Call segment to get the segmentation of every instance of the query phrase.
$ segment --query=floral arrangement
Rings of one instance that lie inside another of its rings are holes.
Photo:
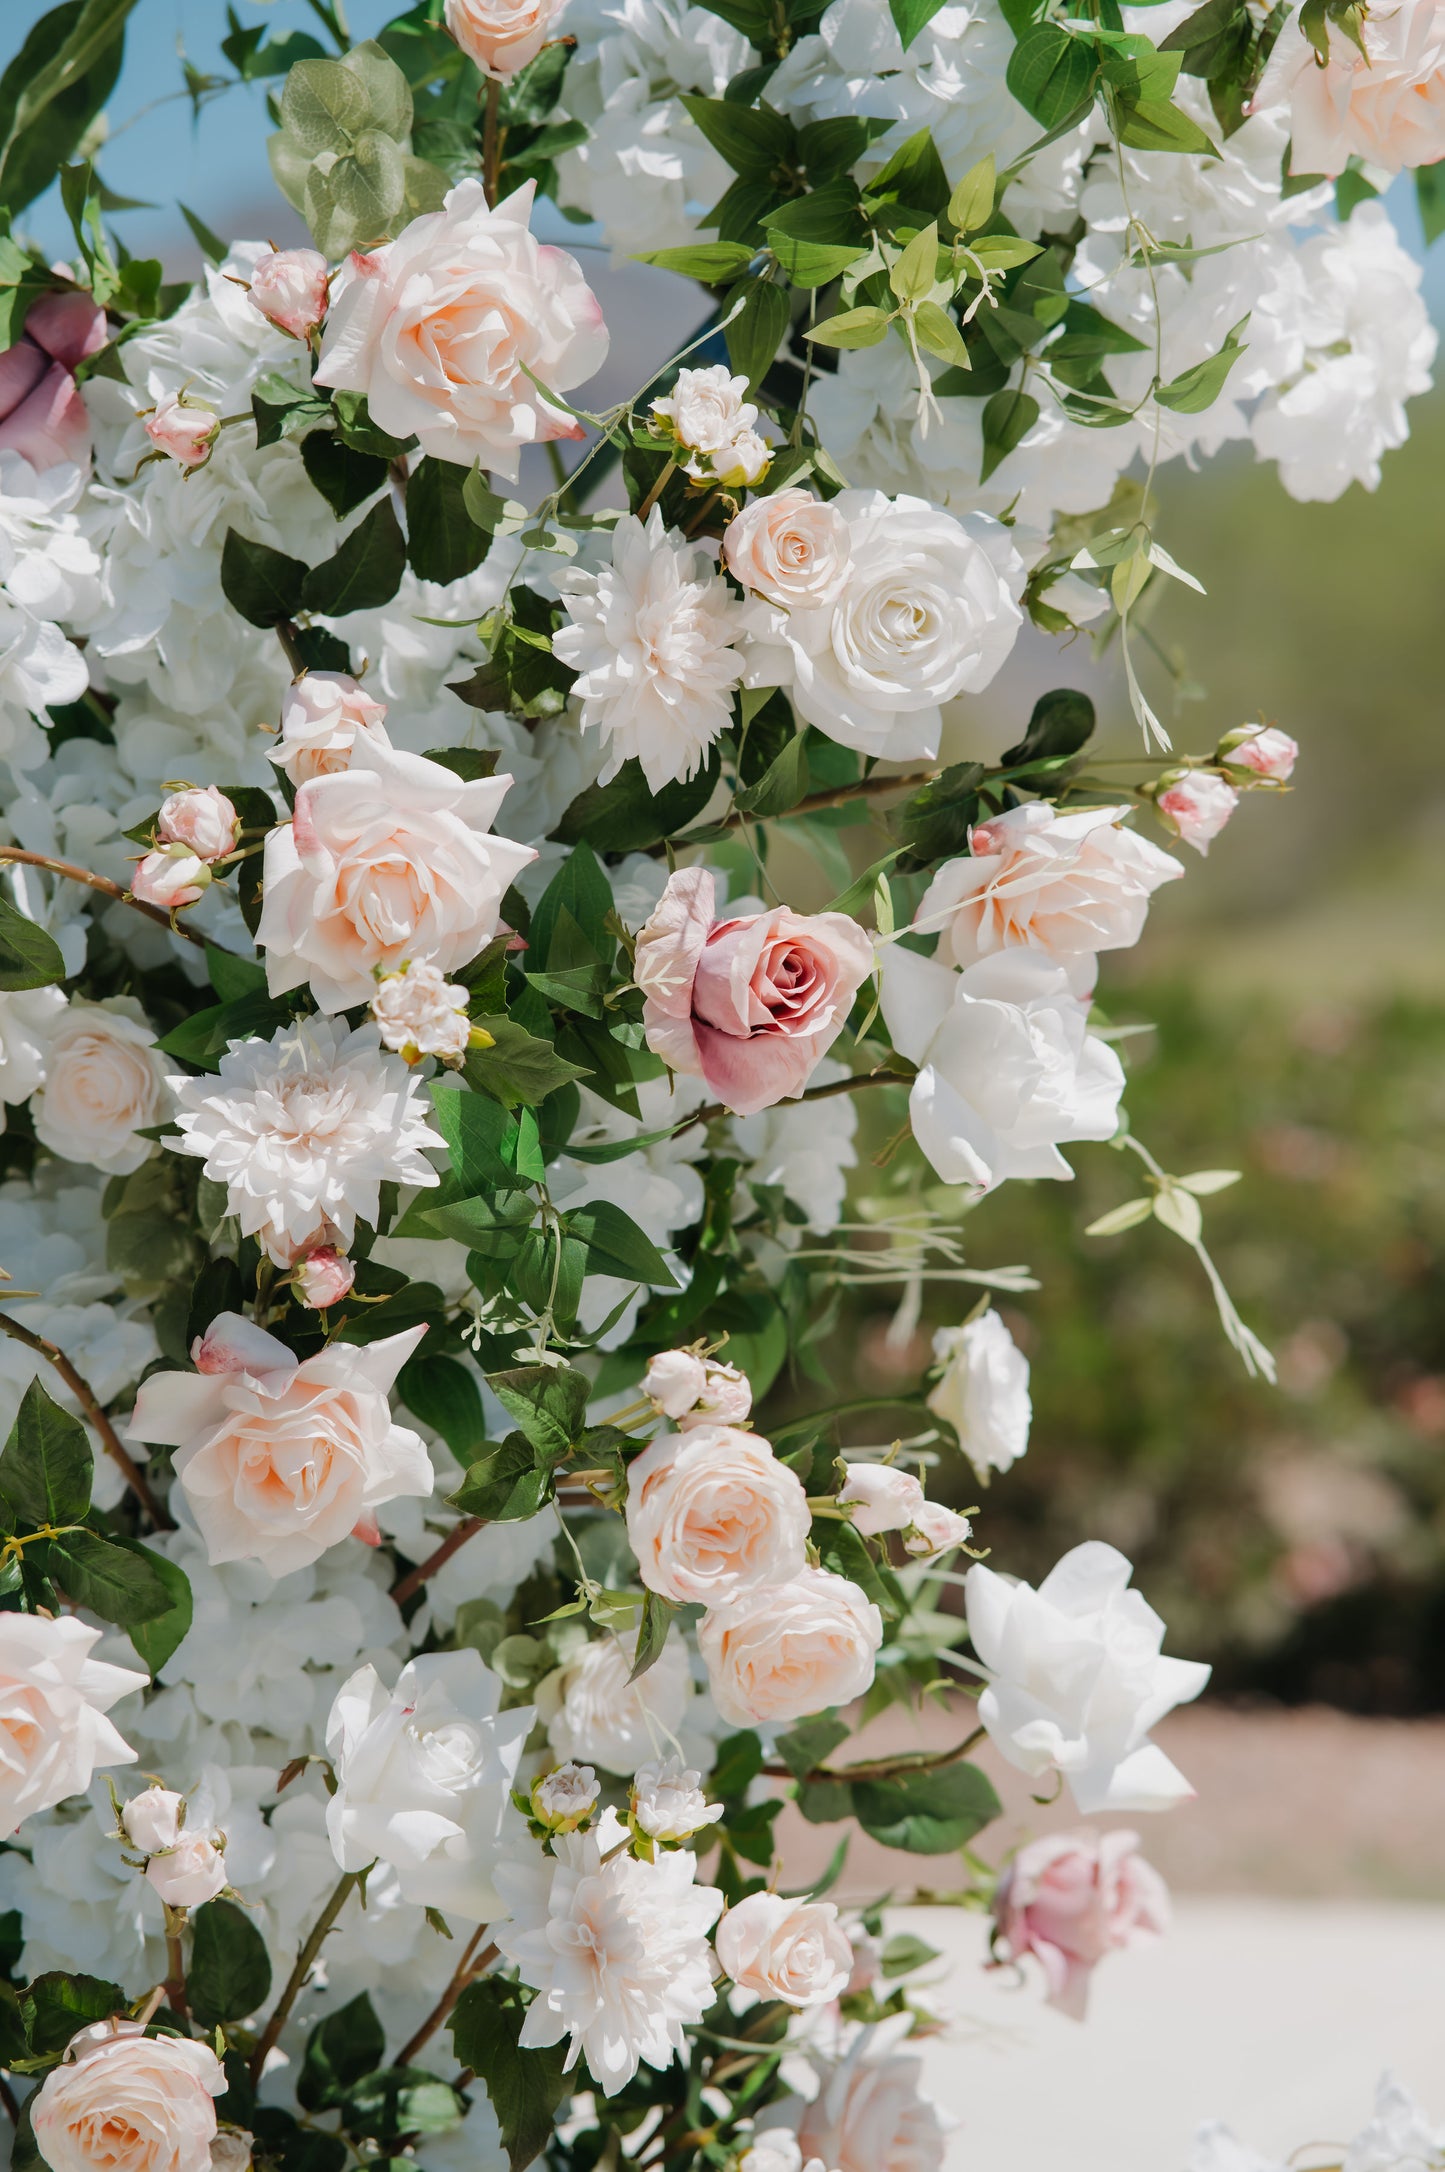
[[[11,781],[0,856],[1,1342],[0,1565],[0,2087],[18,2164],[140,2172],[333,2172],[360,2163],[921,2172],[943,2163],[945,2118],[917,2090],[933,1952],[836,1890],[858,1829],[993,1922],[993,1951],[1076,2015],[1102,1957],[1165,1927],[1168,1900],[1131,1830],[1089,1828],[993,1862],[974,1845],[999,1809],[978,1742],[1093,1815],[1160,1812],[1191,1792],[1150,1731],[1208,1672],[1174,1657],[1122,1554],[1086,1538],[1034,1589],[987,1561],[987,1516],[959,1504],[1027,1451],[1028,1366],[989,1297],[1037,1285],[988,1259],[986,1197],[1008,1179],[1065,1179],[1088,1141],[1135,1156],[1144,1188],[1093,1226],[1101,1236],[1153,1219],[1192,1248],[1243,1363],[1271,1371],[1202,1244],[1203,1205],[1231,1172],[1168,1173],[1125,1120],[1127,1034],[1094,1007],[1099,954],[1137,942],[1152,897],[1252,794],[1286,787],[1298,749],[1262,719],[1177,755],[1151,609],[1187,572],[1156,534],[1158,467],[1247,438],[1299,497],[1374,484],[1435,344],[1378,189],[1411,166],[1429,226],[1445,220],[1445,20],[1434,0],[1301,6],[819,0],[425,0],[362,44],[317,0],[318,37],[231,22],[230,65],[270,88],[272,172],[315,247],[220,240],[188,213],[209,265],[193,289],[125,251],[97,164],[128,6],[46,14],[0,81],[0,747]],[[1025,624],[1118,649],[1143,750],[1102,762],[1089,699],[1061,688],[960,760],[942,754],[948,706],[995,683]],[[698,336],[622,402],[583,408],[609,329],[556,214],[698,285]],[[861,1408],[829,1401],[825,1345],[837,1290],[856,1278],[896,1284],[905,1336],[930,1278],[961,1289],[926,1378]],[[845,1831],[826,1876],[787,1890],[774,1827],[783,1810]],[[958,1739],[859,1756],[856,1726],[944,1701]],[[58,269],[26,240],[25,210],[58,175],[76,254]]]

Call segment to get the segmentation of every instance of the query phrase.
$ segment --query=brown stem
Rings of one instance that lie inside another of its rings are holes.
[[[483,179],[485,196],[489,207],[495,207],[500,188],[502,140],[503,132],[500,127],[500,109],[501,83],[497,78],[489,78],[486,91],[483,120]]]
[[[180,1931],[168,1929],[166,1934],[167,1974],[165,1985],[166,2002],[179,2017],[186,2020],[189,2015],[185,1989],[185,1971]]]
[[[399,1607],[416,1594],[430,1577],[442,1568],[445,1564],[484,1524],[484,1519],[473,1516],[464,1518],[430,1556],[414,1567],[391,1587],[390,1596]]]
[[[48,1361],[72,1391],[83,1412],[101,1438],[106,1451],[124,1475],[127,1484],[158,1529],[175,1529],[174,1521],[157,1501],[140,1469],[127,1452],[89,1384],[57,1345],[36,1334],[0,1311],[0,1331],[25,1345]]]
[[[859,1091],[874,1085],[909,1083],[892,1071],[875,1071],[850,1075],[846,1078],[808,1089],[797,1099],[805,1103]],[[727,1104],[719,1102],[705,1105],[679,1125],[673,1136],[680,1136],[695,1125],[708,1123],[718,1117],[731,1113]]]
[[[482,1925],[477,1928],[465,1949],[456,1970],[435,2006],[397,2056],[395,2065],[404,2068],[412,2063],[416,2055],[446,2020],[457,2000],[468,1985],[497,1955],[497,1947],[489,1942],[479,1954],[476,1950],[486,1935],[487,1925]]]
[[[904,775],[875,775],[807,796],[786,811],[780,819],[790,819],[864,798],[870,798],[896,791],[909,791],[933,781],[939,772],[932,770]],[[723,827],[739,827],[748,820],[759,819],[741,811],[734,811],[725,818]]]
[[[813,1770],[819,1778],[848,1781],[863,1778],[874,1780],[890,1778],[905,1773],[925,1773],[940,1769],[959,1761],[986,1736],[987,1729],[980,1726],[961,1742],[941,1752],[908,1752],[840,1767],[818,1767]],[[780,1778],[796,1777],[787,1766],[765,1765],[760,1769],[766,1776]]]
[[[275,625],[276,634],[295,677],[300,678],[309,668],[299,648],[299,630],[291,619],[281,619]]]
[[[675,456],[670,456],[644,498],[639,505],[636,518],[645,524],[667,484],[676,472],[679,464]]]
[[[341,1878],[303,1946],[280,1998],[257,2043],[250,2062],[250,2072],[253,2083],[259,2080],[267,2056],[278,2040],[290,2012],[305,1983],[326,1936],[333,1927],[353,1889],[360,1883],[361,1873],[346,1873]]]
[[[84,885],[132,908],[166,929],[179,935],[201,949],[225,947],[178,919],[173,922],[171,914],[162,908],[136,898],[114,881],[75,864],[7,844],[0,846],[0,861],[31,865]]]

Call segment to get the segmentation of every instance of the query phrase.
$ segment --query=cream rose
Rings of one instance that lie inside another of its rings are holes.
[[[464,783],[439,763],[369,743],[364,767],[312,778],[297,793],[292,822],[269,834],[264,857],[264,902],[258,931],[273,995],[308,983],[321,1010],[333,1014],[375,995],[377,975],[419,958],[448,971],[472,959],[496,931],[502,896],[536,852],[487,833],[512,779],[504,775]]]
[[[923,1488],[915,1475],[894,1465],[857,1463],[849,1465],[847,1479],[836,1495],[838,1506],[850,1509],[853,1527],[866,1537],[909,1527],[926,1504]]]
[[[412,1062],[431,1054],[445,1061],[456,1062],[467,1052],[472,1029],[468,1013],[469,993],[465,986],[447,981],[438,967],[425,961],[409,961],[400,972],[383,976],[371,999],[370,1009],[385,1045]]]
[[[943,1370],[926,1398],[927,1408],[952,1427],[981,1482],[987,1484],[990,1471],[1006,1472],[1026,1452],[1031,1424],[1030,1367],[998,1313],[991,1307],[956,1329],[938,1329],[933,1340],[933,1356]]]
[[[214,2099],[227,2091],[226,2075],[213,2050],[205,2042],[170,2036],[148,2037],[137,2022],[113,2018],[84,2029],[72,2040],[63,2062],[46,2077],[34,2099],[32,2121],[36,2145],[53,2172],[208,2172],[218,2125]]]
[[[127,997],[113,997],[97,1003],[75,998],[54,1031],[48,1055],[46,1081],[31,1103],[37,1138],[52,1152],[66,1160],[88,1164],[111,1174],[130,1174],[152,1153],[151,1142],[136,1136],[138,1130],[155,1126],[169,1115],[171,1101],[166,1082],[167,1061],[155,1048],[155,1037],[138,1003]]]
[[[152,1856],[145,1869],[146,1880],[166,1906],[185,1909],[198,1908],[221,1892],[229,1881],[225,1856],[208,1835],[190,1830],[180,1832],[173,1846]]]
[[[445,0],[444,24],[459,46],[483,74],[498,80],[508,79],[530,63],[542,49],[562,13],[566,0]]]
[[[536,1700],[558,1757],[598,1766],[609,1772],[629,1777],[654,1758],[681,1730],[693,1694],[688,1659],[680,1639],[671,1639],[654,1665],[634,1682],[629,1680],[635,1652],[635,1639],[606,1636],[590,1640],[578,1654],[539,1686]]]
[[[656,1440],[629,1466],[626,1523],[644,1584],[676,1604],[727,1605],[762,1586],[785,1583],[803,1570],[811,1519],[804,1488],[793,1472],[777,1461],[768,1441],[731,1427],[702,1424]]]
[[[87,1789],[96,1768],[134,1762],[136,1754],[105,1715],[119,1699],[147,1686],[148,1675],[89,1657],[102,1632],[67,1614],[53,1618],[13,1612],[0,1615],[0,1833],[13,1835],[24,1819]]]
[[[824,2004],[843,1995],[854,1969],[853,1949],[838,1920],[838,1909],[830,1902],[802,1902],[761,1891],[743,1899],[727,1910],[715,1932],[714,1942],[720,1966],[735,1984],[765,1999],[775,1999],[799,2009]]]
[[[0,993],[0,1104],[18,1104],[28,1100],[45,1078],[53,1032],[67,1013],[68,1005],[63,991],[54,985],[33,989]],[[4,1109],[0,1108],[0,1126]]]
[[[941,2172],[945,2154],[945,2131],[936,2106],[920,2091],[924,2071],[921,2059],[892,2048],[900,2033],[893,2022],[861,2032],[842,2061],[821,2070],[818,2094],[802,2109],[796,2133],[804,2158],[817,2158],[836,2172]]]
[[[799,488],[787,488],[751,503],[730,523],[722,539],[724,563],[740,584],[782,609],[819,607],[832,601],[847,579],[850,557],[849,528],[841,512]]]
[[[1326,24],[1330,56],[1322,67],[1296,12],[1282,28],[1252,103],[1256,111],[1287,103],[1290,111],[1292,173],[1340,175],[1353,156],[1390,172],[1430,165],[1445,157],[1445,0],[1396,0],[1396,4],[1365,13],[1359,27],[1363,51],[1346,30]]]
[[[155,835],[162,845],[182,845],[200,860],[211,863],[233,851],[241,825],[236,807],[215,785],[202,788],[188,787],[169,795],[159,807]]]
[[[345,771],[372,746],[390,747],[385,725],[387,705],[373,697],[350,674],[318,670],[305,672],[288,687],[281,710],[280,737],[271,757],[297,787],[311,778]]]
[[[364,256],[353,256],[333,299],[315,381],[366,394],[373,421],[398,437],[417,436],[424,453],[516,479],[521,450],[529,444],[582,435],[582,426],[536,388],[565,393],[592,377],[607,355],[608,337],[601,310],[572,255],[539,243],[528,230],[535,187],[531,181],[491,210],[480,179],[466,179],[449,192],[443,209],[414,219],[395,241]]]
[[[760,1587],[736,1605],[706,1613],[698,1629],[698,1640],[717,1710],[734,1726],[786,1724],[862,1695],[873,1682],[876,1653],[883,1639],[880,1610],[851,1582],[820,1567],[807,1567],[786,1584]]]
[[[158,1372],[142,1383],[128,1436],[174,1447],[176,1473],[214,1565],[247,1558],[262,1561],[275,1578],[307,1565],[370,1519],[376,1507],[402,1496],[429,1498],[435,1476],[420,1435],[393,1422],[388,1396],[396,1375],[426,1332],[421,1326],[362,1347],[334,1344],[300,1363],[277,1338],[224,1314],[201,1345],[208,1367],[199,1373]]]

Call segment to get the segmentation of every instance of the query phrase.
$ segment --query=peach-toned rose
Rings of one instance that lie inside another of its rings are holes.
[[[528,230],[535,185],[530,181],[494,209],[488,208],[481,180],[466,179],[450,191],[442,210],[416,218],[392,243],[351,261],[325,327],[317,383],[366,393],[373,421],[396,436],[416,435],[424,453],[516,479],[523,446],[583,434],[582,425],[537,389],[565,394],[593,375],[605,359],[609,339],[599,304],[568,252],[540,244]]]
[[[675,871],[637,941],[634,975],[645,996],[644,1023],[648,1045],[676,1071],[701,1076],[713,1094],[741,1116],[801,1095],[811,1074],[846,1022],[854,997],[873,966],[872,943],[854,921],[839,913],[800,915],[785,907],[718,922],[714,917],[715,886],[711,873],[697,867]]]
[[[714,1942],[720,1966],[737,1986],[800,2009],[826,2003],[843,1995],[854,1968],[853,1948],[839,1923],[837,1907],[829,1902],[806,1902],[763,1891],[743,1899],[727,1910],[715,1932]]]
[[[8,1612],[0,1616],[0,1836],[11,1836],[25,1819],[87,1789],[96,1768],[134,1762],[136,1754],[105,1715],[117,1700],[147,1686],[146,1674],[90,1658],[102,1632],[67,1614],[54,1617]]]
[[[1162,1934],[1170,1921],[1169,1897],[1162,1878],[1140,1855],[1138,1834],[1121,1829],[1102,1833],[1090,1830],[1043,1836],[1020,1849],[1000,1879],[993,1901],[995,1954],[1002,1960],[1016,1963],[1029,1953],[1040,1961],[1046,1978],[1048,2002],[1078,2020],[1084,2019],[1092,1970],[1107,1954]]]
[[[820,1567],[807,1567],[786,1584],[762,1586],[733,1606],[707,1612],[698,1630],[699,1649],[706,1664],[714,1703],[727,1721],[736,1726],[787,1724],[863,1694],[873,1682],[876,1653],[883,1639],[880,1610],[852,1582]]]
[[[214,785],[202,788],[188,787],[168,796],[160,805],[155,832],[160,843],[184,846],[199,859],[211,864],[234,850],[241,821],[233,802]]]
[[[741,585],[781,608],[814,607],[831,602],[841,589],[850,566],[849,524],[835,509],[800,488],[787,488],[749,504],[728,526],[721,546],[727,567]]]
[[[144,422],[145,431],[155,449],[188,471],[204,465],[209,458],[220,428],[220,418],[214,410],[200,403],[186,401],[177,395],[166,394]]]
[[[181,846],[170,850],[159,850],[146,854],[137,867],[131,883],[131,894],[136,900],[172,913],[197,902],[212,880],[209,867],[193,853]]]
[[[662,1436],[629,1465],[626,1523],[644,1584],[676,1604],[728,1605],[761,1586],[784,1584],[803,1570],[811,1519],[804,1488],[794,1473],[775,1458],[769,1442],[731,1427],[700,1424],[680,1434]]]
[[[437,762],[369,742],[365,767],[314,777],[298,789],[292,823],[270,833],[264,853],[264,902],[258,931],[273,995],[309,983],[319,1007],[330,1014],[371,999],[378,971],[394,971],[409,959],[427,960],[446,972],[469,962],[496,931],[503,894],[536,853],[533,849],[487,833],[512,779],[504,774],[465,783]]]
[[[315,250],[300,248],[271,252],[257,263],[250,283],[250,299],[261,315],[285,334],[304,341],[325,319],[329,295],[329,272],[326,258]]]
[[[482,73],[498,80],[509,79],[532,61],[552,33],[566,0],[446,0],[444,19],[446,29]]]
[[[350,674],[317,670],[304,672],[288,689],[282,705],[280,737],[271,757],[298,787],[309,779],[347,770],[354,761],[365,762],[372,746],[390,747],[390,741],[385,729],[386,704],[374,698]]]
[[[174,2036],[148,2037],[137,2022],[114,2018],[86,2027],[72,2041],[63,2060],[44,2080],[33,2101],[32,2123],[36,2144],[51,2172],[207,2172],[218,2125],[214,2100],[228,2088],[223,2068],[208,2043]]]
[[[1392,173],[1435,163],[1445,156],[1445,0],[1397,0],[1397,4],[1362,12],[1362,50],[1343,28],[1327,28],[1330,58],[1321,66],[1296,12],[1281,31],[1253,101],[1254,110],[1289,104],[1292,173],[1340,175],[1352,156]]]
[[[88,462],[91,442],[89,416],[73,375],[77,363],[103,346],[108,338],[107,318],[88,293],[78,292],[43,295],[27,312],[22,336],[0,356],[0,450],[17,453],[38,473],[62,463]]]
[[[117,996],[98,1003],[74,999],[53,1034],[45,1081],[31,1103],[37,1137],[49,1150],[67,1160],[88,1164],[115,1175],[133,1173],[152,1151],[151,1143],[136,1133],[155,1126],[167,1116],[172,1102],[166,1084],[167,1060],[155,1050],[153,1031],[133,999]]]

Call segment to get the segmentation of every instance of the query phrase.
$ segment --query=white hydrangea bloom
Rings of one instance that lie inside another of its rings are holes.
[[[83,617],[98,593],[98,559],[75,516],[85,479],[83,470],[66,462],[38,474],[17,453],[0,452],[0,756],[26,767],[45,757],[46,741],[33,720],[53,706],[78,701],[89,683],[86,661],[60,626]]]

